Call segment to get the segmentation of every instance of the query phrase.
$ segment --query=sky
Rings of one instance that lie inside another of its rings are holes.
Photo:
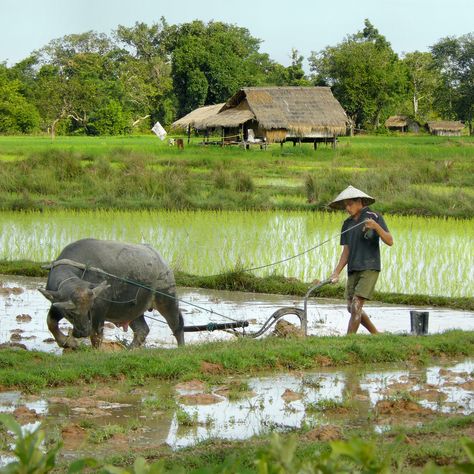
[[[317,0],[239,0],[234,2],[227,0],[166,0],[0,0],[0,62],[5,62],[10,66],[23,59],[52,40],[69,34],[86,32],[90,30],[110,34],[118,25],[133,26],[137,21],[151,25],[164,16],[169,24],[178,24],[198,19],[206,22],[212,20],[235,24],[249,29],[251,35],[262,40],[261,51],[269,54],[271,58],[286,66],[290,64],[291,48],[296,48],[306,58],[314,51],[319,51],[326,47],[341,42],[346,35],[355,33],[363,28],[364,19],[368,18],[388,40],[396,52],[400,54],[417,50],[425,51],[442,37],[463,35],[474,31],[474,0],[457,0],[451,4],[443,0],[339,0],[334,2]]]

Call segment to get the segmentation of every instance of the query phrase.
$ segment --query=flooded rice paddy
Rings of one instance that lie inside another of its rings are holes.
[[[340,256],[339,235],[342,222],[347,216],[343,213],[303,212],[247,212],[129,211],[46,211],[42,213],[14,213],[5,212],[0,215],[0,258],[8,261],[25,259],[41,262],[54,260],[64,246],[81,238],[89,237],[152,244],[173,268],[195,275],[211,275],[239,268],[252,268],[282,260],[318,246],[313,250],[299,257],[255,272],[259,277],[274,273],[308,282],[317,278],[322,280],[330,275]],[[381,246],[383,268],[377,288],[381,291],[409,294],[422,294],[452,297],[471,297],[474,293],[474,220],[395,216],[385,216],[395,242],[393,247]],[[329,239],[325,245],[317,246]]]
[[[44,278],[11,277],[3,276],[0,288],[0,343],[13,342],[23,344],[26,348],[50,352],[60,352],[47,327],[46,318],[50,303],[36,290],[46,284]],[[284,307],[303,307],[303,299],[299,297],[201,289],[179,288],[179,296],[182,300],[198,305],[201,309],[180,302],[186,326],[203,325],[213,322],[229,322],[229,320],[246,320],[250,322],[247,332],[254,332],[260,329],[264,322],[278,309]],[[474,330],[474,312],[449,309],[432,308],[397,305],[383,305],[368,302],[366,310],[379,330],[402,334],[410,332],[410,310],[421,309],[429,312],[429,333],[437,333],[452,329]],[[345,301],[311,298],[308,307],[308,335],[344,335],[347,328],[348,316]],[[174,347],[176,342],[164,320],[158,312],[145,312],[150,330],[146,343],[147,347]],[[185,333],[186,343],[197,343],[231,339],[236,337],[223,331]],[[127,333],[108,322],[105,328],[105,340],[130,342],[133,336],[130,329]],[[292,324],[298,325],[299,321],[296,316],[289,315],[284,318]],[[65,320],[61,320],[60,325],[63,332],[67,332],[71,325]],[[361,327],[360,332],[366,331]]]
[[[426,368],[386,366],[368,371],[342,370],[324,370],[293,373],[246,379],[228,379],[224,385],[212,386],[196,380],[175,385],[150,382],[144,386],[120,385],[73,387],[46,391],[34,396],[13,391],[0,393],[0,413],[11,413],[27,429],[33,429],[40,423],[47,427],[48,436],[62,437],[64,444],[62,454],[68,458],[92,454],[96,457],[106,456],[116,452],[169,446],[173,449],[189,446],[208,439],[243,440],[255,435],[304,427],[311,439],[325,441],[340,438],[345,428],[369,428],[378,433],[387,431],[394,425],[417,426],[435,416],[467,415],[474,412],[474,360],[470,359]],[[9,452],[0,452],[0,464],[7,461]]]

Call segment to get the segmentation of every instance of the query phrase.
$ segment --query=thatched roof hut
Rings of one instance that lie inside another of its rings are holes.
[[[348,118],[345,112],[333,95],[329,87],[247,87],[240,90],[235,94],[224,104],[213,106],[203,107],[194,111],[174,123],[172,127],[185,128],[189,125],[199,130],[222,128],[224,139],[240,135],[244,141],[250,140],[251,136],[269,143],[288,140],[307,141],[313,142],[330,140],[334,141],[337,136],[346,134],[348,122]]]
[[[409,131],[410,132],[419,133],[419,124],[414,120],[408,116],[404,115],[395,115],[388,118],[385,122],[385,127],[390,130],[394,131],[405,132]]]
[[[194,110],[183,117],[176,121],[172,124],[172,128],[179,129],[188,129],[188,127],[194,128],[198,130],[202,130],[207,128],[205,122],[219,112],[219,110],[224,106],[224,102],[219,104],[204,106]]]
[[[464,126],[460,121],[433,121],[427,123],[429,131],[432,135],[445,136],[460,136]]]

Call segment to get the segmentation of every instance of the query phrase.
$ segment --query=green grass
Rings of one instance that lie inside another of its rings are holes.
[[[0,201],[2,209],[45,209],[49,208],[82,209],[103,208],[126,209],[268,209],[309,210],[322,209],[338,192],[350,183],[378,197],[376,208],[386,212],[406,214],[467,217],[473,215],[472,190],[474,186],[474,137],[445,138],[425,136],[413,137],[342,137],[337,151],[324,147],[315,152],[310,144],[299,147],[272,145],[268,151],[199,146],[197,138],[182,151],[170,146],[151,136],[134,137],[58,137],[53,143],[48,137],[0,137],[0,157],[3,162],[0,174]],[[317,185],[309,196],[305,185],[309,176]]]
[[[26,391],[35,391],[48,387],[65,386],[80,383],[90,383],[109,380],[128,380],[132,383],[144,383],[148,379],[175,380],[205,379],[209,376],[200,372],[201,361],[223,365],[223,377],[233,373],[247,375],[271,371],[312,369],[318,366],[321,355],[334,366],[351,364],[411,361],[416,360],[425,361],[438,356],[472,356],[474,352],[474,332],[453,331],[442,334],[420,337],[390,335],[339,337],[309,337],[303,340],[283,340],[276,338],[268,338],[260,340],[241,340],[182,347],[175,349],[147,349],[107,354],[88,349],[59,356],[45,353],[4,350],[0,362],[0,386],[11,388],[16,387]]]

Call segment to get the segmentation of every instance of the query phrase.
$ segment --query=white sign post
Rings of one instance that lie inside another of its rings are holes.
[[[157,121],[154,125],[152,129],[151,129],[160,139],[162,141],[164,140],[167,134],[166,130],[163,128],[161,124]]]

